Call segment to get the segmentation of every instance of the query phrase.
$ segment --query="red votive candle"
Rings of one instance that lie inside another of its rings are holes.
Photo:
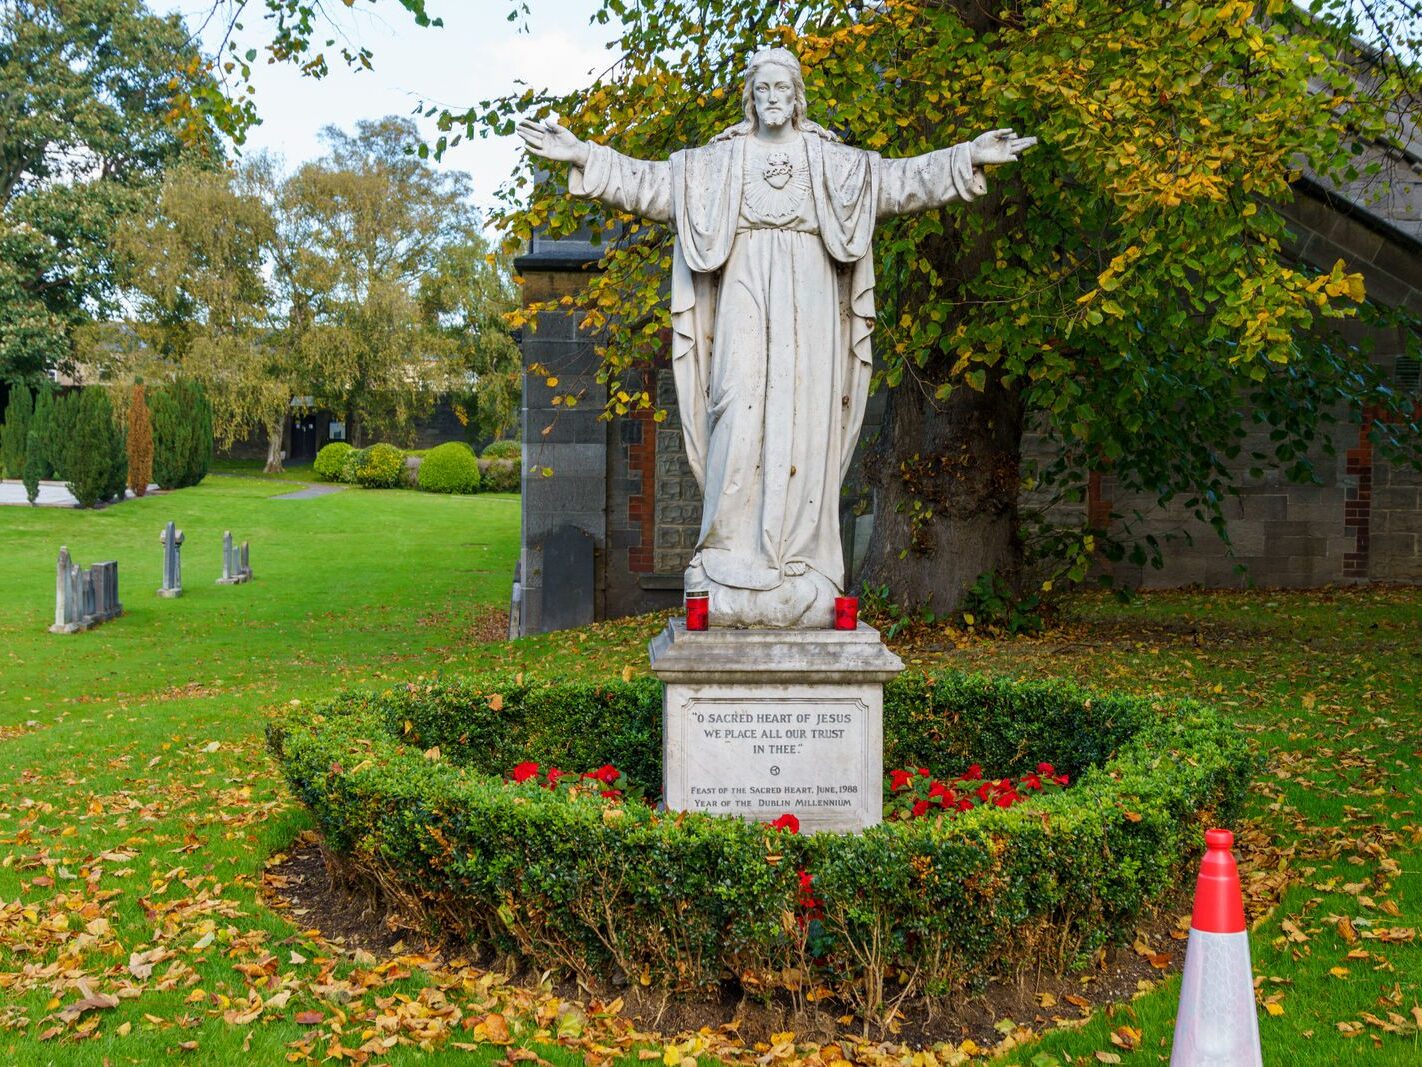
[[[707,631],[709,623],[709,591],[690,591],[685,594],[686,624],[687,631]]]
[[[835,598],[834,607],[834,629],[843,630],[851,631],[857,629],[857,620],[858,598],[853,596],[840,596]]]

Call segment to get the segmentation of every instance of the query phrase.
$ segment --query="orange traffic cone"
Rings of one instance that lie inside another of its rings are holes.
[[[1171,1059],[1171,1067],[1262,1067],[1262,1062],[1249,951],[1238,871],[1231,850],[1234,835],[1228,830],[1212,829],[1205,833],[1207,852],[1201,864],[1189,937]]]

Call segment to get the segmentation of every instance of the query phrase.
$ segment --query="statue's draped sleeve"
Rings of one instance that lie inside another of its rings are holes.
[[[640,215],[656,222],[669,223],[672,218],[671,168],[669,163],[637,159],[623,155],[603,145],[589,144],[589,156],[584,167],[574,166],[570,172],[569,189],[573,195],[598,200],[625,211]]]
[[[902,158],[879,158],[876,215],[880,219],[934,209],[954,201],[969,201],[987,192],[985,179],[981,171],[972,165],[970,147],[967,143],[917,156]]]

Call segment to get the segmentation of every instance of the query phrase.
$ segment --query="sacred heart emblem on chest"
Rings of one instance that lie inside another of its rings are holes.
[[[786,187],[793,174],[793,167],[789,156],[784,153],[775,153],[767,156],[763,176],[764,180],[773,188],[778,190]]]

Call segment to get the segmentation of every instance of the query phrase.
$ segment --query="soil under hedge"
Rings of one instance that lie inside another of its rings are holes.
[[[1256,764],[1240,731],[1197,703],[1092,694],[1062,683],[1022,683],[954,674],[900,679],[885,689],[885,766],[923,766],[950,775],[977,761],[993,775],[1014,776],[1045,760],[1073,777],[1071,789],[1005,810],[985,807],[951,817],[885,824],[859,835],[799,837],[732,818],[676,814],[506,785],[509,768],[528,759],[581,770],[610,762],[654,792],[661,775],[661,702],[658,682],[541,684],[516,678],[420,682],[379,693],[348,693],[314,708],[290,708],[268,727],[268,743],[297,796],[311,809],[328,844],[355,868],[417,903],[444,929],[492,951],[518,954],[534,969],[559,968],[593,989],[632,983],[690,995],[721,996],[725,985],[794,1001],[830,994],[869,1021],[910,999],[944,997],[981,983],[989,974],[1066,969],[1121,932],[1192,870],[1204,825],[1230,821]],[[803,902],[800,872],[812,874],[815,911]]]

